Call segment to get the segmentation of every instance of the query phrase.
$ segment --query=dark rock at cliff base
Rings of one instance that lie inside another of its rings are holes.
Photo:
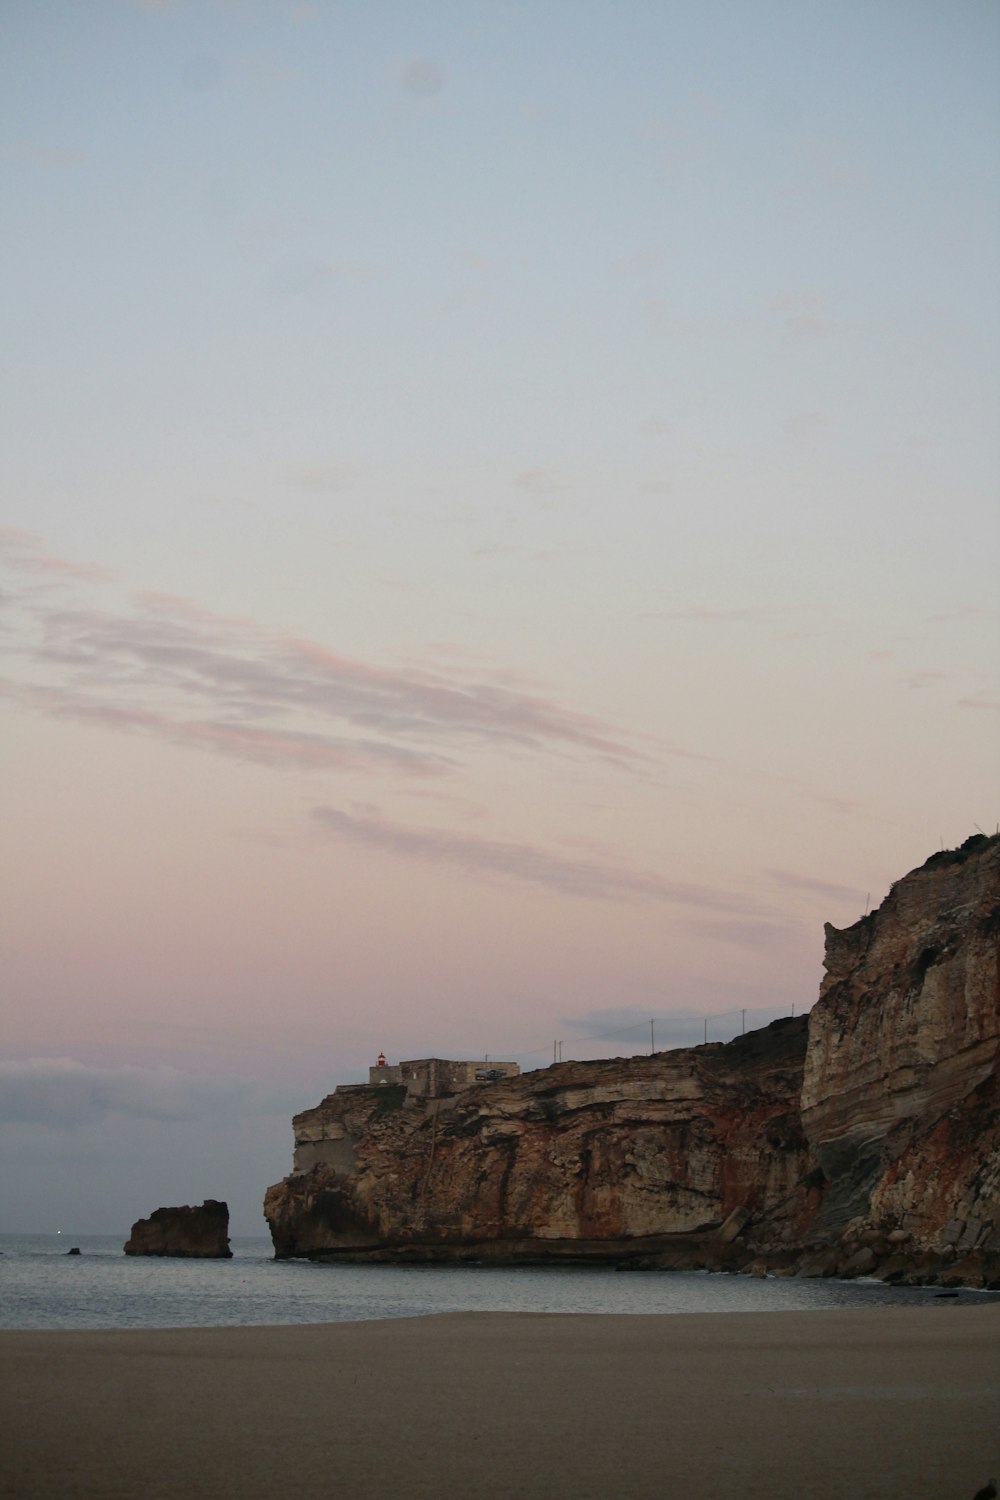
[[[229,1212],[227,1203],[209,1199],[199,1206],[160,1207],[147,1219],[141,1219],[133,1224],[130,1237],[123,1247],[125,1254],[132,1255],[191,1258],[231,1258],[232,1254],[229,1244]]]
[[[806,1276],[873,1276],[904,1284],[992,1287],[1000,1281],[1000,838],[976,836],[955,850],[941,851],[895,884],[879,907],[844,930],[826,927],[825,977],[812,1011],[734,1040],[643,1057],[563,1064],[434,1096],[375,1086],[345,1086],[294,1118],[294,1171],[266,1192],[265,1212],[278,1258],[610,1263],[622,1267],[704,1268]]]

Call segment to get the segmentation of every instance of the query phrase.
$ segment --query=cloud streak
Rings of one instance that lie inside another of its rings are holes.
[[[858,890],[838,884],[824,881],[801,875],[794,872],[780,869],[769,869],[764,872],[773,882],[784,889],[820,895],[839,901],[857,901],[860,906],[861,894]]]
[[[459,755],[491,746],[549,755],[592,758],[638,769],[649,757],[612,725],[470,662],[386,665],[343,655],[326,644],[263,629],[252,621],[229,618],[168,594],[142,593],[108,605],[92,593],[109,582],[103,569],[50,557],[38,537],[9,531],[0,541],[9,565],[5,615],[0,642],[10,668],[0,691],[37,711],[123,731],[146,733],[179,744],[279,767],[382,770],[420,776],[441,775],[457,768]],[[31,580],[43,572],[56,583],[42,592]]]
[[[714,624],[745,623],[765,625],[773,624],[779,612],[767,606],[753,606],[733,608],[720,608],[692,606],[680,609],[641,612],[640,618],[644,620],[671,620],[691,623]]]
[[[591,900],[649,901],[745,917],[760,916],[760,907],[751,900],[716,889],[668,880],[652,872],[632,868],[609,858],[567,856],[533,844],[500,840],[448,830],[409,827],[377,816],[349,813],[325,805],[313,808],[313,817],[327,832],[338,839],[392,855],[459,870],[477,879],[494,879],[545,888],[563,895]]]
[[[106,1068],[90,1066],[69,1058],[34,1058],[25,1060],[0,1060],[0,1119],[7,1123],[30,1123],[67,1131],[98,1123],[112,1115],[164,1122],[207,1120],[224,1113],[272,1110],[276,1106],[268,1091],[258,1080],[226,1075],[191,1074],[169,1068],[150,1069],[133,1066]]]

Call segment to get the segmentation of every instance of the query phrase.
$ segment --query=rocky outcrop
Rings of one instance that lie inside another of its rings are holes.
[[[227,1203],[209,1199],[200,1206],[160,1207],[147,1219],[141,1219],[133,1224],[130,1236],[123,1248],[126,1255],[159,1256],[190,1258],[232,1258],[229,1242],[229,1212]]]
[[[418,1102],[382,1088],[343,1088],[294,1120],[297,1143],[309,1146],[315,1164],[268,1191],[265,1208],[278,1256],[355,1252],[529,1260],[620,1259],[710,1240],[734,1212],[764,1211],[792,1196],[805,1168],[805,1145],[796,1120],[806,1036],[806,1018],[782,1022],[734,1042],[637,1058],[561,1065],[445,1098]],[[329,1141],[325,1161],[316,1161],[317,1144]]]
[[[1000,840],[979,835],[957,850],[939,853],[894,886],[878,910],[846,930],[826,929],[825,979],[812,1013],[801,1100],[801,1121],[824,1184],[820,1207],[809,1229],[814,1239],[871,1249],[878,1266],[973,1281],[1000,1275],[998,1225],[1000,1198],[1000,1099],[997,1092],[1000,1036]]]
[[[813,1012],[731,1041],[639,1058],[563,1064],[442,1098],[418,1099],[393,1085],[343,1088],[295,1118],[296,1171],[267,1192],[265,1209],[277,1257],[608,1261],[623,1265],[703,1266],[784,1273],[862,1275],[983,1285],[1000,1280],[1000,1107],[997,1072],[1000,1043],[1000,838],[978,838],[933,859],[895,885],[879,909],[844,931],[827,928],[826,975]]]

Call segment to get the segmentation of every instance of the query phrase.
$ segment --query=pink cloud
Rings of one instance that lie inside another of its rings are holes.
[[[379,817],[345,812],[325,805],[313,808],[313,817],[335,838],[417,861],[457,868],[473,878],[503,880],[548,888],[565,895],[592,900],[645,900],[749,917],[760,915],[759,904],[718,889],[673,881],[615,861],[609,857],[572,857],[534,845],[439,829],[413,828]]]
[[[75,561],[47,553],[43,538],[28,530],[11,526],[0,526],[0,550],[6,554],[4,561],[6,566],[16,571],[62,576],[68,579],[89,580],[108,579],[113,576],[110,569],[95,563]]]
[[[75,565],[45,556],[40,539],[16,533],[8,542],[27,554],[29,567],[57,571],[78,594],[57,606],[25,585],[13,587],[5,654],[17,659],[22,702],[41,711],[122,730],[143,731],[177,743],[277,766],[384,769],[423,777],[457,769],[459,751],[501,745],[533,753],[593,757],[638,771],[653,764],[642,736],[628,735],[608,722],[570,707],[518,677],[449,654],[434,665],[387,665],[346,656],[325,643],[271,632],[250,620],[220,615],[187,598],[146,590],[119,607],[97,608],[82,590],[107,581],[107,571],[88,564]]]
[[[447,760],[409,748],[364,741],[353,741],[317,734],[218,722],[173,719],[162,713],[98,702],[57,689],[30,687],[0,681],[0,695],[55,717],[118,730],[145,733],[184,747],[207,750],[239,759],[278,768],[333,769],[344,771],[392,770],[418,776],[442,775],[450,768]]]
[[[28,530],[8,525],[0,525],[0,548],[7,549],[13,549],[28,548],[36,550],[44,545],[42,538],[37,534]]]
[[[779,612],[768,606],[749,606],[733,608],[718,607],[690,606],[685,608],[643,612],[639,617],[644,620],[673,620],[692,623],[711,624],[746,623],[762,625],[772,624]]]
[[[860,901],[861,897],[857,890],[835,883],[820,880],[782,869],[767,869],[764,874],[778,885],[786,889],[821,895],[836,900]]]

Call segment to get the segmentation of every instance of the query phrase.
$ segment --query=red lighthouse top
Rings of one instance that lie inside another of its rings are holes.
[[[380,1051],[378,1055],[376,1066],[378,1067],[382,1067],[386,1066],[386,1061],[384,1053]]]

